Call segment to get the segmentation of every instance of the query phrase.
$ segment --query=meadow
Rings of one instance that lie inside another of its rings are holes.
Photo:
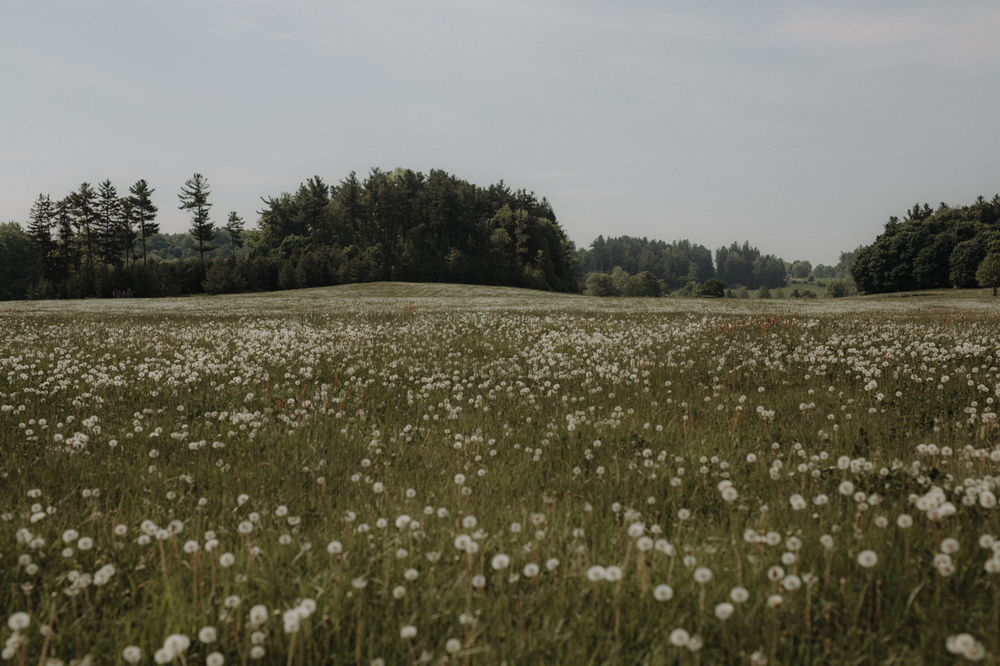
[[[1000,653],[1000,445],[995,402],[1000,394],[1000,311],[990,297],[811,300],[601,299],[508,289],[433,285],[375,284],[268,294],[180,299],[15,303],[0,307],[0,593],[2,658],[15,664],[666,664],[912,664],[995,663]]]

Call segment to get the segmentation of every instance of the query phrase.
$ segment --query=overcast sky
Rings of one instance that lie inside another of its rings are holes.
[[[482,186],[498,181],[548,197],[564,229],[578,245],[587,246],[599,234],[690,240],[713,248],[742,239],[782,258],[833,264],[843,251],[872,241],[889,215],[902,215],[914,202],[965,204],[1000,191],[1000,2],[907,0],[895,2],[663,1],[500,1],[118,0],[4,0],[0,13],[0,220],[24,221],[39,192],[60,198],[83,183],[111,179],[122,195],[139,177],[150,181],[164,231],[181,232],[189,225],[177,207],[179,187],[196,171],[211,184],[214,220],[221,224],[232,209],[253,224],[262,197],[292,190],[314,173],[335,184],[353,170],[363,177],[370,168],[442,169]]]

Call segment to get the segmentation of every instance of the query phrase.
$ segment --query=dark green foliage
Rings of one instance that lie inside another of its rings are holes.
[[[159,208],[152,203],[151,197],[155,190],[149,188],[148,184],[144,179],[140,179],[131,187],[129,200],[132,220],[136,226],[141,241],[143,264],[147,263],[146,241],[150,236],[159,233],[159,225],[154,221]]]
[[[0,223],[0,299],[5,300],[22,299],[27,296],[30,284],[30,278],[37,270],[39,258],[33,245],[32,238],[15,222]]]
[[[811,274],[812,268],[811,262],[799,260],[793,262],[789,271],[791,278],[804,279]]]
[[[725,292],[725,285],[720,279],[711,279],[702,284],[698,291],[699,295],[703,297],[723,297]]]
[[[191,225],[189,232],[197,247],[201,264],[205,264],[205,253],[215,249],[210,243],[215,239],[217,232],[209,217],[209,210],[212,204],[208,202],[208,197],[211,193],[208,187],[207,178],[196,172],[192,177],[186,181],[178,196],[181,202],[179,209],[191,212]]]
[[[578,270],[581,277],[591,272],[610,273],[616,267],[620,267],[629,274],[637,274],[646,271],[664,282],[667,287],[675,289],[682,287],[691,281],[702,282],[715,276],[715,268],[713,264],[711,251],[703,246],[682,240],[668,244],[662,241],[624,236],[606,239],[600,235],[588,249],[578,250],[579,263]]]
[[[847,296],[849,292],[847,284],[842,280],[833,280],[827,284],[827,295],[832,298],[841,298]]]
[[[591,273],[588,277],[586,284],[586,289],[584,293],[588,295],[603,297],[616,296],[621,295],[611,276],[605,273]]]
[[[716,270],[719,278],[726,284],[744,286],[750,289],[756,289],[763,285],[772,288],[783,287],[786,283],[786,266],[784,261],[774,255],[764,255],[755,247],[751,247],[747,241],[742,246],[734,242],[729,248],[723,247],[716,250]],[[798,262],[803,265],[809,262]]]
[[[997,296],[998,287],[1000,287],[1000,253],[993,252],[987,255],[979,265],[976,275],[979,286],[992,289],[993,298]]]
[[[226,224],[222,229],[228,237],[232,245],[236,248],[242,248],[244,244],[244,220],[240,217],[236,211],[231,211]]]
[[[954,208],[943,203],[934,211],[928,204],[913,206],[902,221],[893,215],[885,225],[883,232],[872,245],[859,249],[849,269],[859,290],[868,293],[879,293],[923,289],[945,286],[972,287],[977,285],[976,272],[980,263],[989,252],[1000,251],[1000,198],[996,195],[991,202],[979,196],[973,205]],[[843,277],[838,264],[837,277]]]
[[[965,240],[955,246],[949,258],[950,269],[949,274],[950,281],[956,286],[963,288],[968,288],[976,286],[976,271],[980,262],[984,259],[986,251],[983,243],[978,240]]]
[[[438,281],[515,286],[561,291],[577,291],[574,248],[556,221],[549,202],[523,190],[513,192],[502,182],[484,189],[435,169],[426,175],[402,167],[388,173],[376,168],[361,183],[353,172],[337,185],[327,186],[318,176],[310,179],[295,192],[264,198],[257,232],[247,236],[248,257],[277,257],[285,261],[278,270],[278,287],[287,288],[375,280]]]

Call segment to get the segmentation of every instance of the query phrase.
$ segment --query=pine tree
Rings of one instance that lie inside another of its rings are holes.
[[[244,243],[244,220],[238,215],[236,211],[231,211],[224,229],[228,235],[234,248],[233,254],[235,258],[235,249],[239,249],[243,247]]]
[[[55,244],[52,237],[52,232],[55,222],[55,206],[48,195],[39,194],[38,198],[33,205],[30,213],[28,225],[28,235],[40,258],[44,277],[51,277],[53,273]]]
[[[146,238],[159,232],[159,226],[154,220],[159,209],[151,202],[151,196],[155,190],[149,188],[147,183],[144,179],[140,179],[130,188],[133,219],[136,223],[142,244],[143,263],[145,267],[147,260]]]
[[[55,218],[56,238],[56,274],[59,281],[66,280],[78,267],[77,263],[79,259],[73,227],[73,209],[72,194],[56,202]]]
[[[204,254],[216,248],[205,244],[214,240],[217,232],[209,217],[209,209],[212,204],[208,202],[209,189],[207,179],[199,173],[195,173],[192,178],[187,180],[178,196],[181,202],[180,209],[191,211],[191,225],[189,232],[197,245],[202,265],[204,266],[205,261]]]
[[[121,202],[113,185],[109,179],[99,183],[96,210],[98,221],[96,239],[99,252],[106,272],[110,266],[116,266],[120,264],[120,256],[122,248],[122,220],[123,212]]]
[[[85,246],[86,256],[86,288],[91,294],[94,287],[93,261],[96,219],[96,193],[88,182],[83,182],[77,192],[70,194],[74,218],[73,223],[78,232],[78,242]]]

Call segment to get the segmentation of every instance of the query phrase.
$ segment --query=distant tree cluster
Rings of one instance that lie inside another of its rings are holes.
[[[867,293],[880,293],[923,289],[946,286],[965,288],[979,286],[995,288],[1000,285],[1000,275],[995,279],[991,267],[1000,263],[1000,194],[987,201],[980,195],[972,205],[953,208],[942,202],[935,211],[927,204],[913,206],[902,221],[893,215],[873,244],[859,250],[851,266],[851,273],[859,289]]]
[[[160,235],[150,186],[141,179],[122,197],[108,180],[95,189],[87,183],[57,202],[41,194],[32,207],[26,229],[15,223],[0,225],[0,298],[64,298],[125,295],[144,296],[274,290],[380,280],[433,281],[515,286],[548,290],[577,291],[575,249],[559,225],[548,201],[523,190],[513,191],[502,182],[484,189],[435,169],[427,176],[404,168],[386,173],[374,168],[363,182],[352,173],[337,185],[328,185],[316,175],[294,192],[264,198],[257,229],[245,232],[243,219],[233,211],[221,228],[212,221],[209,181],[198,172],[184,183],[178,195],[179,207],[191,216],[188,234]]]
[[[625,236],[609,238],[599,236],[588,249],[578,251],[580,272],[586,276],[587,293],[597,295],[629,295],[658,296],[674,291],[680,296],[723,296],[726,287],[740,289],[779,288],[785,286],[789,265],[775,255],[765,255],[747,242],[719,248],[715,253],[715,262],[709,248],[681,239],[669,244],[663,241]],[[705,287],[712,279],[723,285],[721,292],[715,283]],[[795,262],[808,266],[807,275],[811,267],[810,262]],[[654,280],[659,282],[659,290],[653,288]]]
[[[660,280],[670,289],[677,289],[690,282],[702,283],[715,276],[712,254],[708,248],[683,239],[669,244],[663,241],[625,236],[606,238],[602,235],[593,241],[589,249],[578,250],[579,261],[578,268],[582,275],[593,273],[611,274],[617,266],[629,275],[637,275],[647,271]]]
[[[446,282],[512,286],[571,292],[577,291],[575,248],[558,223],[549,202],[523,190],[513,191],[501,181],[484,189],[437,169],[426,175],[402,167],[387,173],[376,168],[362,181],[353,173],[336,185],[328,185],[318,175],[301,184],[297,191],[264,198],[256,230],[248,235],[246,265],[231,267],[234,272],[247,272],[267,281],[265,288],[311,287],[351,282],[388,280]]]
[[[717,249],[715,255],[717,276],[729,287],[739,286],[754,289],[764,286],[771,288],[779,288],[785,286],[788,272],[788,268],[783,260],[774,255],[764,255],[755,247],[751,247],[747,241],[742,246],[734,242],[730,247]],[[805,271],[808,275],[811,266]],[[801,265],[802,261],[795,264]]]
[[[242,242],[242,219],[234,213],[221,231],[209,221],[208,184],[202,175],[196,174],[185,184],[180,196],[181,208],[192,212],[191,234],[161,235],[156,219],[159,210],[151,198],[155,190],[142,178],[129,188],[127,195],[121,195],[109,179],[99,183],[96,189],[87,182],[61,199],[53,200],[49,194],[40,194],[31,207],[26,228],[13,222],[0,226],[0,299],[105,297],[126,295],[153,296],[199,292],[206,268],[205,254],[221,247],[230,255]],[[197,252],[201,262],[191,263],[192,248]],[[183,258],[188,261],[165,261]]]

